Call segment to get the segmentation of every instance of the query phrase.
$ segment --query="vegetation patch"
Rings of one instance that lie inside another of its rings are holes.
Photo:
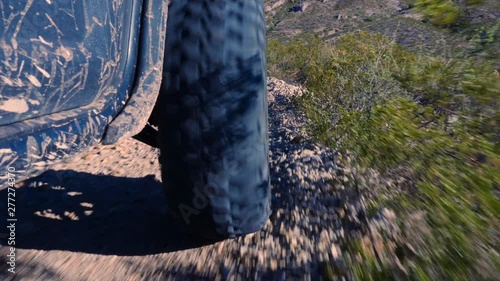
[[[397,213],[398,236],[380,234],[382,246],[367,250],[362,239],[346,242],[346,250],[354,253],[349,265],[357,280],[494,280],[500,263],[498,252],[499,223],[500,145],[500,79],[498,71],[487,63],[466,59],[456,60],[414,54],[378,35],[360,32],[342,36],[332,44],[315,37],[288,41],[270,40],[268,46],[268,60],[270,75],[304,84],[308,92],[295,100],[310,121],[310,133],[319,141],[342,150],[348,150],[356,156],[357,165],[375,169],[398,184],[387,185],[383,192],[372,197],[370,204],[374,210],[388,207]],[[385,259],[378,252],[385,250],[391,253]],[[422,237],[416,244],[415,237]]]

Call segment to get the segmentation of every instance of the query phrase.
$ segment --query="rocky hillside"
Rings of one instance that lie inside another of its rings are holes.
[[[468,6],[463,12],[460,19],[461,23],[451,30],[437,27],[424,20],[423,15],[413,7],[414,0],[306,0],[302,1],[294,0],[266,0],[266,19],[269,38],[288,38],[299,37],[305,34],[314,34],[330,40],[336,38],[342,34],[362,30],[381,34],[393,41],[406,47],[412,51],[424,54],[454,56],[466,50],[474,55],[485,51],[480,46],[476,46],[477,41],[483,40],[488,30],[500,36],[500,30],[498,26],[500,15],[500,2],[495,0],[485,0],[479,5]],[[500,52],[499,44],[493,44],[488,52],[489,55]]]
[[[498,247],[499,227],[498,206],[500,178],[498,172],[500,160],[498,105],[500,98],[500,2],[491,0],[471,1],[479,4],[467,5],[465,1],[432,0],[330,1],[267,1],[268,63],[270,74],[308,89],[301,97],[292,99],[306,115],[307,131],[317,141],[344,152],[351,151],[355,164],[348,169],[356,171],[348,189],[357,193],[353,202],[363,201],[357,213],[361,218],[356,223],[356,231],[349,232],[342,241],[342,257],[357,280],[494,280],[498,273]],[[455,13],[444,22],[443,12],[436,13],[444,4]],[[340,270],[333,268],[336,277]]]

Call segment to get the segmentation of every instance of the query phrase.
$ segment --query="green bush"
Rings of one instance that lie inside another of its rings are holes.
[[[473,53],[476,54],[481,55],[487,59],[496,61],[498,67],[498,61],[500,58],[498,54],[500,47],[498,42],[500,35],[500,19],[496,19],[494,23],[480,25],[473,28],[467,29],[463,32],[467,40],[472,44],[473,48]]]
[[[286,80],[304,81],[306,68],[309,64],[319,60],[321,51],[323,49],[324,43],[317,36],[309,35],[300,40],[295,40],[288,42],[284,42],[276,39],[268,41],[268,45],[267,60],[270,74],[275,77]]]
[[[419,10],[434,24],[442,26],[448,26],[456,22],[459,15],[459,8],[453,1],[449,0],[416,0],[415,7]]]
[[[296,101],[310,121],[310,132],[317,140],[339,149],[353,151],[360,166],[376,168],[388,177],[399,177],[393,171],[404,168],[414,187],[411,192],[401,194],[388,201],[380,199],[380,204],[388,204],[397,210],[403,222],[407,213],[419,210],[427,214],[427,222],[432,231],[421,251],[426,256],[410,257],[401,262],[408,267],[408,278],[415,280],[470,280],[493,280],[498,262],[496,235],[499,225],[500,205],[496,194],[500,181],[500,115],[499,111],[500,81],[498,71],[488,65],[465,60],[446,60],[415,55],[378,36],[362,32],[343,36],[332,45],[317,39],[313,41],[269,42],[270,73],[289,74],[307,88],[308,92]],[[393,266],[386,265],[382,276],[396,278],[397,273],[391,271]],[[367,264],[352,264],[352,268],[373,268],[373,260],[364,259]],[[359,280],[383,280],[367,278],[371,275],[355,270]]]
[[[416,0],[414,6],[432,23],[439,26],[449,26],[457,22],[463,10],[466,6],[478,4],[482,2],[482,0],[422,0]]]

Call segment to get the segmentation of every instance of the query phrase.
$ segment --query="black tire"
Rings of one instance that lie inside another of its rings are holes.
[[[268,153],[268,120],[266,86],[265,31],[263,0],[172,0],[169,10],[163,79],[159,102],[161,108],[159,125],[160,159],[163,181],[170,212],[193,233],[204,238],[221,239],[243,235],[260,230],[267,221],[270,211],[270,187]]]

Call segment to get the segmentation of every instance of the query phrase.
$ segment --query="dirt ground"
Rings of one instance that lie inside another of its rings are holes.
[[[308,136],[303,134],[304,117],[295,110],[290,98],[298,89],[274,78],[268,82],[270,106],[269,116],[270,158],[272,177],[272,216],[262,231],[242,237],[204,246],[184,235],[169,218],[160,180],[157,150],[132,139],[124,139],[112,146],[99,146],[54,167],[40,176],[25,181],[17,186],[16,274],[10,274],[5,260],[0,262],[0,280],[303,280],[319,280],[326,264],[343,265],[338,241],[344,234],[345,217],[356,216],[353,203],[342,203],[342,184],[332,185],[336,177],[346,182],[345,172],[350,170],[338,163],[338,153],[310,142]],[[8,247],[1,249],[1,258],[5,259]],[[1,190],[0,198],[5,198],[7,190]]]

